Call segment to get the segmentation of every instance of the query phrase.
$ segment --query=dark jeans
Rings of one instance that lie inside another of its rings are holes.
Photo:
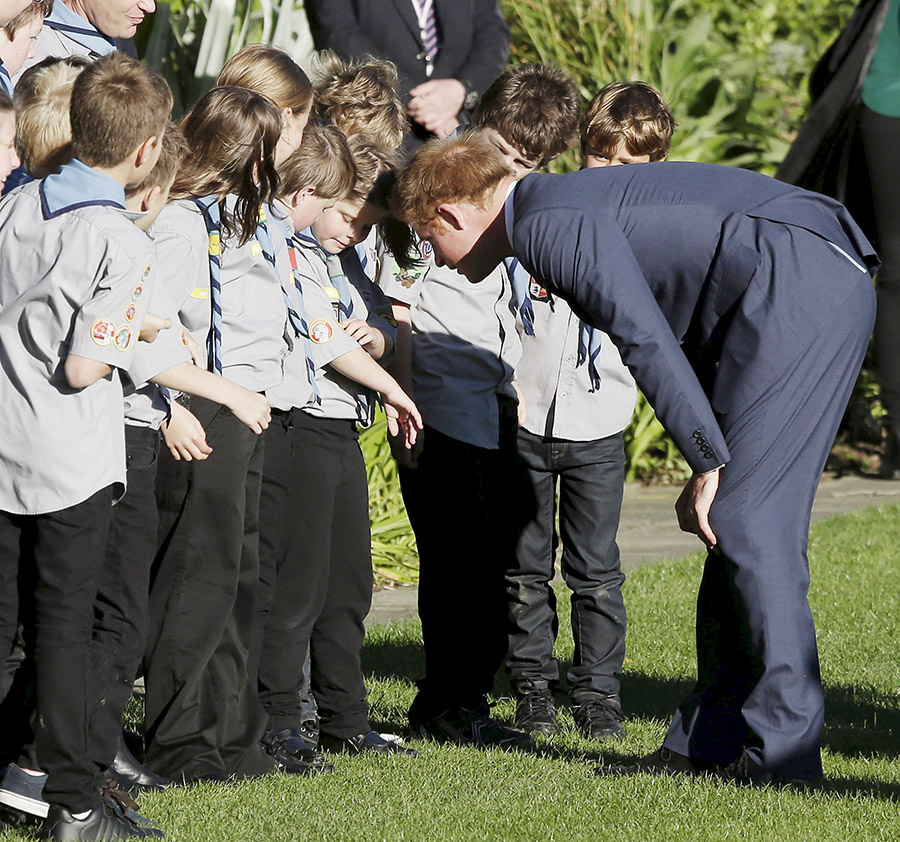
[[[103,565],[112,501],[112,487],[107,487],[79,504],[60,511],[34,516],[21,516],[0,512],[0,563],[4,585],[18,576],[35,583],[31,594],[25,595],[20,616],[14,587],[4,592],[3,609],[11,617],[21,616],[26,630],[26,644],[34,653],[37,699],[36,749],[41,769],[49,775],[43,791],[46,801],[76,812],[95,807],[101,775],[113,759],[104,755],[94,739],[93,718],[101,706],[93,671],[92,635],[94,606]]]
[[[563,548],[560,568],[571,593],[571,620],[575,646],[573,664],[567,675],[572,696],[584,691],[613,695],[619,693],[619,678],[625,654],[626,613],[621,588],[625,578],[621,571],[616,537],[622,501],[624,477],[623,434],[588,442],[555,441],[519,429],[518,451],[526,482],[520,483],[517,508],[531,517],[522,530],[516,548],[516,564],[506,577],[511,625],[507,665],[514,687],[524,682],[545,686],[559,681],[559,666],[553,654],[558,628],[555,594],[551,584],[554,575],[557,541],[555,524],[557,481],[559,485],[559,527]]]
[[[420,568],[418,603],[427,671],[409,715],[416,720],[432,717],[454,706],[479,707],[490,690],[506,655],[508,631],[505,577],[514,560],[514,546],[517,527],[513,520],[513,489],[516,471],[515,448],[515,402],[502,404],[500,449],[483,449],[443,434],[425,425],[423,450],[416,469],[400,469],[403,496],[418,545]]]
[[[307,650],[311,659],[311,684],[319,712],[321,732],[338,737],[351,737],[369,730],[368,709],[360,659],[365,633],[363,621],[371,605],[373,579],[366,470],[354,421],[315,417],[296,409],[289,413],[277,412],[266,434],[266,455],[260,511],[261,588],[270,604],[267,617],[257,611],[256,625],[264,624],[258,671],[259,697],[273,729],[300,726],[302,717],[300,693]]]
[[[258,507],[264,440],[250,431],[228,409],[207,400],[192,398],[191,409],[203,425],[213,452],[205,461],[175,461],[165,450],[161,453],[157,481],[161,540],[151,582],[150,623],[145,661],[147,766],[168,777],[189,779],[262,774],[273,767],[259,744],[266,722],[249,682],[248,657],[259,571],[258,554]]]
[[[888,411],[891,432],[900,439],[900,352],[897,347],[897,338],[900,334],[900,157],[897,152],[900,147],[900,118],[881,115],[863,107],[860,124],[863,146],[870,177],[874,215],[877,234],[877,248],[882,264],[877,275],[877,311],[875,329],[875,342],[878,375],[884,403]]]

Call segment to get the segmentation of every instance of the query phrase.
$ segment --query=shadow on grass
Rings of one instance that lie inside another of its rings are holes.
[[[866,687],[842,686],[826,686],[826,725],[824,745],[831,752],[850,757],[900,757],[900,714],[896,698]],[[692,681],[667,678],[628,671],[621,676],[621,695],[628,718],[668,720],[692,687]],[[368,638],[362,656],[364,673],[380,678],[413,682],[424,674],[424,655],[417,635],[381,633]],[[506,675],[498,674],[495,687],[499,695],[511,696],[511,689]],[[844,791],[851,792],[857,786],[872,786],[864,782],[848,781]],[[564,658],[560,660],[560,673],[564,676],[571,666],[571,661]],[[592,755],[571,753],[573,759],[597,759]],[[554,756],[569,757],[564,751]]]

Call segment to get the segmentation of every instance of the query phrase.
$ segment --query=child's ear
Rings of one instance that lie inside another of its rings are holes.
[[[159,142],[159,138],[155,136],[151,136],[137,147],[134,153],[134,167],[141,168],[154,153]]]
[[[141,204],[141,210],[145,212],[150,210],[153,202],[162,192],[163,188],[159,185],[155,185],[144,194]]]
[[[291,207],[297,207],[303,201],[316,195],[316,189],[312,186],[308,186],[296,191],[291,195],[290,200]]]

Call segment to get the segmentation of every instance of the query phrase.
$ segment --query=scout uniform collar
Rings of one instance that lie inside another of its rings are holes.
[[[42,181],[39,189],[40,193],[42,212],[45,219],[50,219],[75,209],[94,205],[114,207],[125,210],[125,197],[124,188],[113,179],[89,167],[77,159],[73,159],[61,167],[59,172],[48,176]]]
[[[10,75],[7,69],[4,65],[1,58],[0,61],[0,87],[11,97],[13,96],[14,90]]]
[[[59,32],[71,40],[88,49],[93,56],[99,57],[109,54],[117,49],[115,42],[98,30],[88,21],[67,7],[62,0],[54,0],[51,14],[44,19],[44,26]]]

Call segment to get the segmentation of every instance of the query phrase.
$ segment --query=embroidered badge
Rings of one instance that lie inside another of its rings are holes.
[[[221,247],[220,234],[215,232],[209,233],[209,255],[219,255]]]
[[[144,283],[138,283],[134,288],[132,294],[132,301],[138,301],[143,293],[144,289]]]
[[[333,338],[334,332],[332,326],[327,320],[322,319],[318,319],[309,324],[309,337],[311,341],[317,344],[323,344],[328,342]]]
[[[410,288],[415,283],[423,277],[424,270],[416,268],[408,269],[401,269],[396,263],[393,267],[393,274],[396,281],[406,288]]]
[[[196,287],[191,293],[190,297],[196,299],[204,300],[208,300],[209,296],[209,289],[205,287]]]
[[[250,242],[250,252],[251,256],[256,256],[260,254],[263,250],[261,245],[258,240],[254,240]]]
[[[151,264],[147,264],[147,265],[143,271],[142,278],[145,282],[146,281],[150,274],[151,270]]]
[[[421,254],[423,258],[427,258],[431,256],[433,250],[432,245],[429,241],[422,241],[421,246]]]
[[[533,300],[537,300],[539,301],[549,299],[549,291],[541,285],[534,277],[531,277],[529,283],[529,290],[530,296]]]
[[[125,352],[128,348],[132,338],[132,331],[129,326],[123,324],[116,329],[114,341],[117,350]]]
[[[134,320],[136,313],[136,307],[134,303],[127,305],[125,312],[125,316],[126,320],[130,322]]]
[[[113,340],[115,332],[115,325],[110,319],[100,319],[93,324],[91,330],[91,336],[94,342],[101,346],[108,346]]]

